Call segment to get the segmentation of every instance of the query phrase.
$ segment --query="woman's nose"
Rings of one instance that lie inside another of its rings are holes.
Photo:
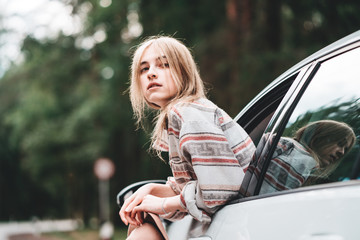
[[[338,157],[342,157],[343,156],[345,152],[345,148],[344,147],[340,147],[338,148],[337,149],[336,154]]]
[[[149,69],[148,74],[148,79],[151,80],[155,78],[157,78],[157,73],[155,67],[151,66]]]

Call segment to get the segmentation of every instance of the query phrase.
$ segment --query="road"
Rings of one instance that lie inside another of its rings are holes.
[[[42,233],[62,231],[72,231],[78,229],[78,222],[75,220],[68,219],[64,220],[52,220],[42,221],[22,222],[18,222],[0,223],[0,240],[9,240],[10,236],[19,235],[25,235],[40,236]]]

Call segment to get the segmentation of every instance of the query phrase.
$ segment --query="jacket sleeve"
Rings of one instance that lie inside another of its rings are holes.
[[[211,217],[219,208],[238,195],[238,192],[243,179],[246,168],[255,149],[251,140],[243,129],[230,119],[224,119],[223,113],[215,113],[211,121],[205,121],[200,118],[194,121],[183,121],[179,133],[179,140],[178,145],[179,155],[179,159],[187,165],[186,171],[189,177],[184,185],[180,194],[183,207],[196,219],[200,221],[207,222],[211,222]]]

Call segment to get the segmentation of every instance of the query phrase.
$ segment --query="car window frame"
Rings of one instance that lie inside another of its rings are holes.
[[[312,70],[311,70],[314,64],[310,63],[285,76],[281,79],[277,79],[280,83],[287,81],[295,76],[296,76],[292,83],[288,88],[280,103],[279,103],[274,111],[275,111],[264,130],[262,136],[269,130],[270,126],[277,122],[276,119],[282,116],[281,114],[287,111],[284,111],[289,107],[288,105],[292,102],[294,97],[296,97],[298,92],[301,88],[302,83],[303,85],[302,79],[308,75]],[[254,188],[258,181],[256,174],[252,174],[247,171],[243,182],[241,188],[243,189],[242,197],[254,196],[255,194]],[[255,161],[253,160],[251,164],[256,168],[260,158],[263,158],[266,153],[267,148],[260,149],[260,146],[257,146],[257,151],[261,150],[260,157]],[[261,94],[261,99],[254,99],[257,101],[263,101],[267,93]],[[245,128],[248,132],[250,130]],[[280,85],[276,85],[275,88]],[[270,145],[268,142],[266,145]]]
[[[296,71],[284,80],[278,82],[265,91],[260,93],[250,104],[245,107],[246,109],[237,115],[234,119],[239,125],[243,127],[245,131],[249,134],[256,146],[257,141],[256,137],[253,136],[259,134],[261,138],[261,136],[264,131],[267,127],[272,117],[293,84],[297,77],[300,71]],[[260,133],[253,133],[258,132]]]

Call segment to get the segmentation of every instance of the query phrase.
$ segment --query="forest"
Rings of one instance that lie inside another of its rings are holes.
[[[152,124],[150,118],[145,131],[136,127],[128,95],[129,67],[134,47],[147,37],[154,35],[169,35],[181,40],[190,48],[195,58],[208,91],[208,97],[233,117],[262,89],[283,72],[312,53],[360,28],[360,0],[317,0],[311,1],[271,0],[151,0],[115,0],[104,6],[103,0],[59,0],[73,9],[71,14],[83,16],[83,28],[79,33],[68,35],[61,32],[54,38],[38,39],[31,35],[25,37],[20,50],[25,59],[11,65],[0,79],[0,221],[28,220],[34,217],[45,219],[58,219],[67,218],[82,219],[86,225],[91,219],[99,217],[98,182],[93,170],[95,161],[100,158],[110,158],[115,165],[115,173],[110,180],[110,205],[111,219],[119,225],[118,208],[115,201],[116,195],[122,188],[137,181],[152,179],[164,179],[171,174],[169,166],[149,151],[149,136]],[[6,34],[7,29],[0,29],[0,34]]]

